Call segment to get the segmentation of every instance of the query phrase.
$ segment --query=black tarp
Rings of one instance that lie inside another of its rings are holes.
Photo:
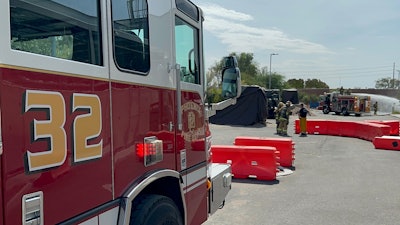
[[[235,105],[232,105],[222,110],[217,111],[216,115],[212,116],[209,120],[212,124],[229,125],[243,125],[245,126],[257,124],[261,124],[265,125],[267,115],[266,102],[266,96],[264,91],[260,87],[256,86],[242,86],[243,90]]]
[[[286,89],[282,90],[282,102],[287,103],[285,102],[289,101],[293,104],[299,104],[298,92],[297,89]]]

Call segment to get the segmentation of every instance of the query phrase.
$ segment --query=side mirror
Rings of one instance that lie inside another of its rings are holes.
[[[224,67],[222,71],[222,96],[224,99],[231,98],[237,98],[240,96],[241,92],[241,79],[240,70],[235,56],[227,56],[229,57],[224,57],[224,63],[225,63]]]

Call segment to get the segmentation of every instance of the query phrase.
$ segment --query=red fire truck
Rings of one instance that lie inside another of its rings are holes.
[[[0,2],[0,102],[1,124],[0,177],[0,225],[28,225],[79,224],[83,225],[174,224],[201,224],[223,203],[231,185],[230,166],[223,164],[211,164],[209,158],[211,136],[206,122],[205,103],[205,89],[202,35],[203,11],[188,0],[85,0],[81,1],[63,0],[5,0]]]
[[[371,105],[370,96],[366,95],[356,94],[346,95],[342,95],[338,92],[327,93],[325,96],[324,94],[323,100],[324,104],[322,108],[324,114],[329,114],[327,113],[333,112],[337,115],[341,114],[345,116],[352,114],[355,114],[355,116],[359,116],[365,113],[369,113]]]

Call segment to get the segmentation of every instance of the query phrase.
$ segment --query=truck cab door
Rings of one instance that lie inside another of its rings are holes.
[[[176,70],[176,104],[177,114],[176,139],[177,161],[177,167],[183,177],[186,205],[191,205],[188,207],[187,220],[189,225],[194,221],[204,221],[207,217],[207,191],[206,187],[207,167],[205,147],[206,132],[205,121],[204,99],[205,88],[202,46],[202,20],[201,11],[189,1],[183,0],[175,0],[176,7],[173,20],[174,27],[173,32],[173,46],[175,47],[173,53],[174,65],[177,65]]]
[[[173,57],[177,66],[176,83],[176,89],[177,119],[176,134],[178,138],[177,143],[177,150],[186,150],[186,153],[179,152],[182,157],[178,164],[178,168],[184,170],[205,160],[204,150],[203,146],[196,146],[195,142],[205,137],[204,115],[204,84],[201,36],[201,19],[199,14],[190,16],[177,9],[175,15],[174,22],[175,26],[174,31],[174,37],[173,37],[175,49]],[[181,2],[191,3],[184,1],[176,1]]]

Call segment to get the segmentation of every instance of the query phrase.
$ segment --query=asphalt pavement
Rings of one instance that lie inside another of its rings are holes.
[[[276,181],[261,181],[254,179],[234,179],[231,190],[227,197],[225,207],[219,210],[209,218],[205,225],[230,225],[234,224],[259,225],[273,224],[278,225],[319,225],[323,224],[334,225],[393,225],[400,224],[400,151],[376,150],[371,142],[355,138],[320,135],[309,135],[303,138],[294,133],[293,116],[289,125],[289,134],[295,143],[295,153],[296,157],[292,174],[278,177]],[[213,144],[232,144],[235,136],[276,137],[274,120],[267,120],[267,126],[258,125],[245,127],[210,124],[213,138]],[[384,115],[373,116],[367,115],[359,117],[351,116],[325,115],[318,111],[312,111],[314,115],[310,119],[323,118],[334,120],[398,120],[398,116]]]

